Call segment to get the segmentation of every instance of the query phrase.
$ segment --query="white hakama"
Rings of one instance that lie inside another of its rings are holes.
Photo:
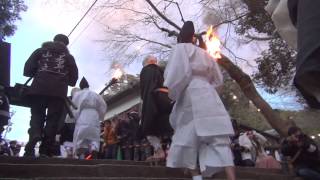
[[[165,71],[165,80],[164,85],[168,87],[169,91],[169,97],[176,102],[170,116],[170,123],[174,129],[174,133],[171,146],[168,153],[167,162],[167,167],[174,167],[196,169],[198,162],[199,162],[201,172],[205,176],[210,176],[223,167],[229,166],[233,166],[233,156],[230,147],[230,143],[229,136],[234,134],[230,118],[220,98],[214,87],[220,86],[223,82],[221,72],[218,65],[210,55],[202,49],[197,47],[190,43],[182,43],[175,46],[171,55]]]
[[[103,97],[93,92],[88,89],[83,89],[75,94],[73,101],[78,108],[77,110],[72,110],[76,120],[74,133],[73,137],[74,151],[74,155],[76,155],[80,152],[77,151],[82,148],[87,149],[90,151],[99,151],[100,143],[100,122],[103,120],[107,107]]]

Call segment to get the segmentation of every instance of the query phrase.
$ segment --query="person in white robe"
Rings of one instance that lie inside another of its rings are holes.
[[[76,93],[73,99],[74,104],[77,106],[77,110],[72,111],[74,115],[76,121],[74,133],[73,137],[74,151],[74,156],[83,159],[86,155],[91,154],[95,158],[100,147],[100,123],[103,119],[107,109],[107,106],[102,96],[90,90],[89,89],[89,85],[87,81],[83,78],[80,83],[81,91]]]
[[[174,46],[167,65],[164,76],[165,78],[164,86],[168,87],[169,91],[169,96],[175,103],[170,118],[170,124],[174,130],[174,134],[172,138],[172,143],[168,153],[167,162],[167,167],[180,168],[189,168],[194,179],[202,179],[202,176],[211,176],[218,171],[225,168],[228,180],[235,179],[233,156],[230,147],[230,142],[229,138],[234,132],[230,118],[216,90],[223,82],[223,78],[218,65],[212,57],[204,50],[196,46],[192,43],[194,38],[194,27],[192,22],[188,21],[183,26],[178,38],[178,44]],[[200,172],[198,170],[198,166],[197,162],[199,162]]]
[[[273,22],[276,28],[276,30],[279,34],[287,43],[290,47],[296,50],[297,50],[297,29],[293,24],[290,18],[288,6],[287,7],[288,0],[270,0],[265,8],[265,9],[270,15]]]

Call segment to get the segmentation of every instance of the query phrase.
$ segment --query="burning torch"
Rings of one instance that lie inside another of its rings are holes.
[[[215,33],[212,26],[211,25],[206,33],[205,40],[205,42],[207,47],[207,51],[212,57],[216,59],[220,59],[222,58],[221,53],[221,43],[218,37]]]
[[[114,73],[111,80],[106,86],[107,87],[105,87],[101,90],[99,94],[102,95],[109,87],[118,82],[118,81],[121,77],[123,74],[123,73],[120,68],[117,68]]]

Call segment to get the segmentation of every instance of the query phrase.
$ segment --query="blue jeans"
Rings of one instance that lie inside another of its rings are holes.
[[[301,168],[297,169],[297,175],[307,180],[320,180],[320,173],[312,169],[308,168]]]

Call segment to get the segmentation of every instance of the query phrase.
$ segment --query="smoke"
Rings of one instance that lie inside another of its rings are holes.
[[[203,23],[207,25],[215,25],[222,21],[222,20],[221,16],[217,13],[217,11],[206,9],[204,12],[204,14]]]
[[[237,13],[241,12],[243,7],[243,3],[239,0],[213,0],[203,5],[204,12],[203,13],[203,23],[207,25],[216,25],[222,22],[237,16],[238,15]]]

